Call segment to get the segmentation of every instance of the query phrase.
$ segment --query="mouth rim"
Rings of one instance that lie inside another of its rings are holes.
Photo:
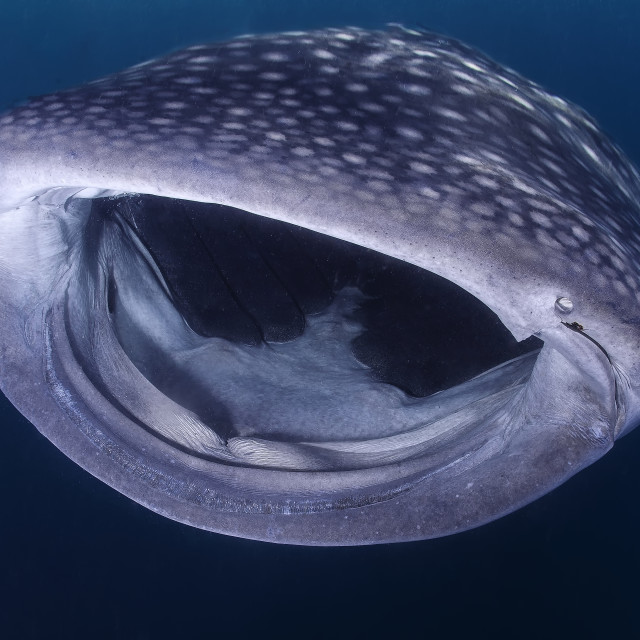
[[[92,440],[88,456],[79,455],[79,448],[69,449],[44,429],[45,434],[73,460],[122,493],[162,515],[203,529],[270,542],[329,546],[371,544],[438,537],[478,526],[511,512],[541,496],[599,458],[611,448],[614,440],[605,438],[595,441],[555,428],[549,432],[541,458],[540,441],[521,430],[514,439],[529,442],[507,456],[492,443],[435,470],[425,470],[423,460],[414,460],[381,468],[336,473],[298,471],[292,484],[291,473],[257,468],[242,468],[242,475],[251,474],[257,481],[249,493],[233,467],[216,464],[219,475],[203,492],[184,479],[195,471],[202,472],[193,465],[193,457],[187,462],[174,452],[160,464],[149,467],[130,457],[122,457],[115,442],[103,439],[98,448]],[[47,385],[62,392],[55,400],[55,406],[76,428],[84,426],[95,430],[96,438],[105,438],[98,425],[87,422],[86,415],[97,416],[64,394],[69,385],[56,360],[58,351],[54,334],[45,325],[47,340]],[[525,468],[535,469],[541,459],[556,470],[552,485],[537,485],[534,493],[521,474]],[[483,495],[502,492],[490,511],[478,515],[476,506],[468,504],[472,495]],[[450,495],[461,500],[452,503],[445,497],[432,495],[429,487],[439,488],[439,477],[450,487]],[[381,526],[390,513],[405,514],[411,512],[410,525],[400,519],[392,525]],[[452,520],[444,529],[428,521],[443,517]],[[474,471],[484,467],[484,478],[478,481]],[[425,511],[416,524],[416,510]],[[140,480],[147,486],[141,496]],[[113,469],[114,459],[120,469]],[[491,466],[497,459],[499,468]],[[377,526],[372,529],[371,516]]]
[[[61,307],[62,321],[58,335],[66,333],[70,347],[69,354],[87,370],[97,366],[98,373],[87,378],[118,410],[134,422],[187,453],[201,458],[249,468],[254,466],[284,471],[348,471],[393,464],[428,453],[430,442],[435,445],[442,439],[461,429],[460,425],[449,428],[444,427],[450,416],[457,415],[461,425],[471,429],[474,419],[461,417],[475,406],[475,416],[500,415],[518,394],[517,389],[526,383],[541,347],[513,345],[507,359],[492,365],[478,365],[474,374],[413,399],[394,387],[394,391],[403,395],[402,405],[410,400],[419,404],[422,411],[400,428],[389,429],[390,423],[384,426],[379,434],[370,431],[349,437],[349,433],[308,437],[285,431],[279,436],[256,428],[247,433],[232,432],[227,436],[184,405],[153,376],[149,377],[149,367],[142,367],[123,341],[118,318],[112,314],[111,304],[112,286],[114,269],[108,265],[102,251],[90,245],[101,266],[93,284],[91,311],[70,307],[68,288],[65,303]],[[157,402],[138,401],[138,405],[162,404],[165,399],[170,404],[165,409],[189,430],[199,432],[205,444],[186,441],[160,418],[140,413],[135,396],[165,396]],[[160,267],[136,233],[132,225],[122,224],[125,240],[133,240],[133,246],[158,282],[156,298],[166,297],[180,315],[170,291],[174,287],[163,279]],[[97,349],[83,336],[83,345],[75,344],[76,337],[92,331],[97,340],[109,344],[108,348]],[[110,381],[130,375],[129,390],[110,387]],[[479,299],[464,292],[465,300],[489,311]],[[376,379],[379,391],[396,382]],[[452,289],[451,295],[461,289],[452,283],[447,283]],[[131,390],[141,385],[146,390],[138,394]],[[335,291],[337,296],[348,290],[348,285]],[[214,431],[213,439],[203,431],[207,428]],[[419,269],[419,273],[432,277],[427,270]],[[93,349],[88,361],[86,351],[89,346]],[[434,413],[426,409],[432,405],[437,405]],[[109,251],[114,255],[118,254],[109,243]],[[81,318],[80,324],[74,323],[74,315]],[[189,325],[183,315],[182,328]],[[208,388],[216,382],[206,379]],[[207,216],[217,211],[205,209]],[[464,401],[456,402],[455,397],[463,397]],[[158,308],[157,315],[167,315]],[[123,406],[122,397],[129,398]],[[173,327],[166,325],[168,334]],[[175,208],[169,199],[168,207]],[[253,214],[244,214],[254,220]],[[394,395],[385,401],[394,401]]]
[[[209,477],[206,496],[188,479],[191,473],[202,479],[206,471],[172,452],[157,460],[157,469],[144,469],[139,460],[121,456],[113,442],[104,442],[99,448],[86,436],[81,443],[72,435],[80,426],[91,427],[102,439],[108,429],[100,404],[88,406],[80,393],[69,394],[68,372],[64,368],[60,339],[66,335],[59,324],[31,312],[32,334],[47,346],[42,358],[33,360],[33,353],[14,356],[7,366],[20,372],[1,384],[11,399],[55,445],[81,466],[130,498],[169,518],[209,530],[261,540],[320,545],[364,544],[435,537],[474,527],[512,511],[542,495],[605,453],[611,445],[610,431],[595,437],[579,435],[556,430],[544,436],[545,444],[555,440],[559,446],[550,452],[521,429],[503,432],[466,456],[462,455],[450,465],[425,470],[424,460],[420,458],[374,468],[334,473],[323,471],[277,471],[262,468],[216,465],[216,478]],[[36,391],[26,381],[34,367],[43,369],[51,417],[45,419],[26,405]],[[554,468],[550,476],[532,486],[532,481],[523,476],[522,455],[536,465],[541,460]],[[387,523],[371,525],[370,518],[396,518],[400,507],[410,509],[415,526]],[[490,490],[499,494],[481,514],[468,496],[473,492]],[[529,439],[529,451],[506,454],[521,438]],[[309,522],[325,523],[331,532],[309,531]],[[7,308],[3,312],[7,326],[17,324]],[[340,520],[347,515],[356,529],[348,531]],[[477,469],[485,469],[482,482],[473,481]],[[21,325],[12,331],[14,336],[24,336],[25,327]],[[417,516],[414,511],[428,503],[427,513]],[[440,514],[433,523],[427,521],[434,508]],[[12,342],[9,329],[4,336],[5,347]],[[64,308],[51,309],[64,320]],[[255,479],[250,488],[245,481],[249,474]],[[493,465],[505,471],[488,474]],[[460,496],[466,496],[464,508],[459,506]],[[265,517],[278,526],[266,525]],[[508,488],[516,480],[519,488]],[[511,474],[506,487],[501,484]],[[574,333],[559,325],[565,333]]]

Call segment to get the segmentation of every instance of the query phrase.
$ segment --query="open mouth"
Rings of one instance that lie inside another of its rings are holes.
[[[309,544],[355,544],[428,538],[468,529],[515,510],[552,489],[601,456],[638,421],[638,393],[631,381],[637,368],[636,173],[586,114],[455,40],[394,26],[387,32],[348,29],[249,37],[212,45],[199,45],[70,91],[36,99],[1,118],[0,271],[0,382],[6,395],[39,430],[75,462],[117,490],[159,513],[194,526],[246,537]]]
[[[468,448],[483,440],[483,424],[506,422],[533,369],[542,341],[534,337],[519,343],[483,303],[453,283],[413,265],[316,232],[227,207],[142,195],[122,195],[92,200],[74,199],[66,208],[76,222],[73,268],[69,271],[54,321],[68,341],[67,375],[73,367],[94,388],[125,421],[189,456],[230,465],[292,471],[340,471],[372,468],[431,455],[448,447],[454,459],[459,445]],[[131,439],[130,430],[119,437]]]

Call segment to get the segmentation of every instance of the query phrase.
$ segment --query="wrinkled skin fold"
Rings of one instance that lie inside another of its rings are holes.
[[[7,396],[40,431],[75,462],[122,493],[165,516],[201,528],[260,540],[313,545],[349,545],[421,539],[455,533],[502,516],[546,493],[598,458],[638,422],[638,272],[640,179],[634,167],[583,112],[454,40],[395,27],[383,32],[349,29],[250,37],[181,51],[71,91],[36,99],[0,118],[0,383]]]

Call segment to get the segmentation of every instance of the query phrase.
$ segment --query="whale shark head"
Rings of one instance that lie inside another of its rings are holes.
[[[263,540],[315,545],[376,543],[436,537],[468,529],[510,512],[554,488],[601,456],[639,421],[640,314],[638,310],[640,179],[636,170],[586,113],[457,41],[392,25],[386,32],[349,28],[255,36],[188,48],[72,90],[34,99],[0,117],[0,383],[7,396],[42,433],[79,465],[130,498],[170,518],[209,530]]]

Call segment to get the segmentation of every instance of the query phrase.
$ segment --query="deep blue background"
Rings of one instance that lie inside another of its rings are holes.
[[[639,636],[638,608],[640,561],[640,433],[632,433],[601,461],[543,499],[507,518],[479,529],[442,540],[365,548],[311,549],[260,544],[197,531],[156,516],[104,486],[65,458],[4,401],[0,410],[0,638],[88,638],[339,637],[564,637]],[[590,111],[636,162],[640,164],[640,130],[636,122],[640,104],[640,3],[636,0],[451,0],[443,1],[269,0],[166,0],[93,2],[85,0],[0,0],[0,106],[7,106],[32,95],[76,84],[182,46],[252,32],[347,24],[378,27],[389,20],[424,26],[465,40]]]

